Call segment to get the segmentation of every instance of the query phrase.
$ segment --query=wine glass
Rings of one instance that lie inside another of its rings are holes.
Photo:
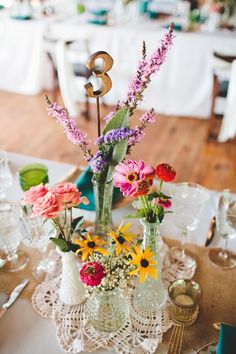
[[[52,225],[47,224],[50,222],[45,222],[40,216],[36,216],[31,213],[20,218],[20,226],[22,242],[27,246],[33,248],[37,248],[41,254],[41,258],[39,262],[33,266],[32,273],[35,279],[41,282],[44,278],[46,274],[53,274],[55,267],[55,262],[51,259],[47,257],[47,249],[49,242],[49,238],[55,236],[55,230]]]
[[[228,190],[223,192],[223,194],[220,199],[218,211],[216,215],[216,225],[218,233],[224,240],[224,248],[212,248],[209,252],[209,258],[212,263],[224,269],[230,269],[236,267],[236,255],[228,250],[228,241],[236,237],[236,197],[230,196],[229,192]]]
[[[2,268],[4,270],[11,272],[15,272],[24,268],[27,264],[29,260],[28,256],[26,255],[24,251],[18,249],[21,240],[21,236],[19,228],[19,223],[20,209],[17,204],[8,204],[8,209],[4,209],[0,210],[0,249],[5,252],[6,256],[6,262]]]
[[[188,231],[194,231],[197,227],[200,221],[201,214],[205,205],[208,200],[210,196],[208,191],[203,187],[195,183],[191,183],[183,182],[174,185],[170,192],[172,197],[172,210],[173,212],[172,217],[175,224],[180,231],[182,235],[181,240],[181,246],[172,248],[169,253],[171,260],[175,262],[179,262],[183,264],[185,268],[191,269],[195,269],[196,265],[196,261],[193,255],[188,251],[184,248],[188,235]]]
[[[7,155],[5,151],[0,151],[0,201],[5,199],[6,195],[5,194],[5,190],[13,184],[13,177],[10,169],[9,166]]]

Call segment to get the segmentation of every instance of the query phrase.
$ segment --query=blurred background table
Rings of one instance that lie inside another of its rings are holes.
[[[152,48],[156,48],[164,32],[163,22],[146,20],[135,23],[129,23],[113,25],[102,25],[89,24],[78,16],[56,17],[23,21],[11,19],[3,13],[0,20],[0,35],[2,54],[0,60],[0,74],[1,78],[0,89],[18,93],[36,95],[44,89],[50,90],[53,85],[53,74],[51,64],[47,56],[44,39],[45,35],[56,40],[79,40],[84,39],[88,40],[88,46],[90,53],[100,50],[108,51],[114,59],[114,65],[110,74],[113,81],[113,89],[106,97],[106,104],[116,104],[117,100],[123,98],[128,86],[129,81],[135,71],[136,65],[141,56],[142,40],[146,41],[148,53]],[[235,54],[236,33],[227,31],[216,31],[211,33],[201,32],[180,32],[176,33],[175,43],[172,52],[160,73],[158,80],[153,80],[145,95],[142,108],[146,109],[153,107],[160,113],[168,115],[197,117],[206,118],[210,116],[211,98],[213,85],[212,76],[212,55],[214,51]],[[83,81],[78,81],[78,88],[75,94],[80,102],[84,99]],[[79,47],[74,57],[81,55]],[[8,65],[14,56],[14,65]]]

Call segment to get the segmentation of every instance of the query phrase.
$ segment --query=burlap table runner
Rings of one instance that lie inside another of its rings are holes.
[[[236,326],[236,269],[226,270],[222,270],[211,264],[208,258],[208,248],[201,247],[194,245],[188,245],[187,248],[195,254],[198,266],[194,278],[201,286],[203,290],[203,297],[200,306],[200,313],[195,323],[191,326],[185,328],[183,342],[183,348],[187,353],[196,350],[218,338],[219,332],[213,328],[212,323],[220,321],[231,324]],[[28,277],[30,281],[29,285],[25,288],[20,297],[24,299],[30,300],[37,283],[33,278],[31,274],[31,268],[33,263],[37,261],[39,255],[37,251],[24,247],[30,256],[30,263],[24,270],[14,273],[7,273],[0,270],[0,292],[10,293],[11,291],[23,278]],[[164,335],[163,341],[168,343],[171,332],[171,330]],[[165,240],[169,246],[175,245],[179,242],[168,239]]]

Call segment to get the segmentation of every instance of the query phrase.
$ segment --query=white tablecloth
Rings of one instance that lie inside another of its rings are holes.
[[[15,303],[0,320],[0,354],[42,354],[46,353],[55,354],[61,354],[65,352],[60,349],[57,340],[53,321],[44,319],[38,316],[33,310],[29,301],[18,299]],[[16,173],[19,168],[26,164],[35,162],[44,163],[49,168],[49,178],[52,185],[63,178],[71,169],[73,165],[60,163],[17,154],[9,154],[12,172],[14,173],[14,181],[13,185],[7,192],[8,200],[17,201],[21,199],[22,193],[19,186],[18,177]],[[206,238],[206,232],[209,226],[210,219],[214,213],[214,207],[218,195],[212,191],[212,197],[205,209],[202,216],[202,221],[198,229],[192,235],[192,241],[203,245]],[[179,234],[170,220],[166,218],[161,230],[163,235],[179,238]],[[114,211],[114,220],[119,223],[121,216],[127,213],[127,208]],[[158,347],[157,354],[165,354],[167,350],[166,345],[162,344]],[[96,352],[98,354],[115,354],[114,352],[101,350]],[[219,240],[217,237],[214,244],[219,244]],[[194,354],[189,352],[183,354]],[[236,246],[234,243],[234,248],[236,251]],[[91,219],[91,212],[89,216]]]
[[[0,61],[0,89],[15,92],[27,94],[38,94],[43,88],[51,86],[50,65],[45,56],[42,42],[43,34],[50,34],[58,38],[64,37],[70,39],[90,35],[90,51],[106,50],[114,57],[114,66],[110,74],[113,81],[112,91],[106,97],[106,103],[114,104],[125,95],[131,75],[135,72],[135,68],[140,56],[142,41],[145,40],[148,48],[152,50],[156,48],[164,32],[155,21],[136,24],[128,24],[116,26],[99,26],[80,23],[79,17],[71,17],[66,20],[48,21],[44,20],[18,21],[3,17],[0,23],[1,54]],[[222,33],[181,33],[177,32],[175,42],[167,61],[158,75],[158,78],[154,78],[150,87],[146,92],[142,107],[146,109],[153,106],[158,112],[169,115],[201,117],[205,118],[209,116],[212,90],[212,71],[211,56],[213,51],[224,51],[228,53],[235,53],[236,34]]]

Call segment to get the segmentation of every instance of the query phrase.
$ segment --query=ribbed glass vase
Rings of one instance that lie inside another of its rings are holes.
[[[129,307],[128,302],[125,297],[121,294],[120,289],[116,288],[117,289],[106,291],[94,291],[91,296],[87,301],[86,306],[86,312],[90,321],[95,329],[99,331],[110,332],[115,332],[121,328],[126,322],[129,315]]]
[[[155,255],[156,264],[158,275],[158,279],[156,280],[150,277],[150,276],[145,280],[143,284],[138,284],[135,291],[135,300],[138,308],[142,310],[149,311],[157,311],[161,309],[166,303],[167,297],[167,292],[164,287],[162,281],[162,264],[159,252],[158,242],[160,237],[159,223],[150,223],[142,219],[141,223],[144,229],[143,238],[143,242],[142,247],[145,248],[148,246]]]
[[[95,234],[102,236],[106,235],[106,231],[107,227],[112,227],[112,209],[113,187],[113,181],[108,182],[100,181],[93,180],[93,184],[95,203]]]

